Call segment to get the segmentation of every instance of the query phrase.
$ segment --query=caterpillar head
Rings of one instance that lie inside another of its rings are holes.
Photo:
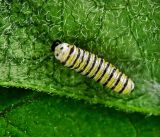
[[[57,40],[53,42],[51,49],[52,52],[54,52],[55,58],[61,61],[62,63],[65,59],[65,56],[67,52],[68,54],[69,48],[69,44],[65,43],[60,42],[62,41]]]

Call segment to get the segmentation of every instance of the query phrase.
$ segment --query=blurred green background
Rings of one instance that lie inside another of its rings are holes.
[[[107,108],[100,105],[91,105],[86,102],[80,101],[76,101],[72,99],[63,97],[55,96],[51,96],[45,93],[39,93],[28,90],[12,88],[1,88],[0,95],[0,133],[1,137],[5,136],[6,137],[54,137],[52,136],[61,137],[94,137],[123,137],[121,136],[130,137],[160,137],[160,116],[147,116],[136,113],[129,114],[112,109]]]

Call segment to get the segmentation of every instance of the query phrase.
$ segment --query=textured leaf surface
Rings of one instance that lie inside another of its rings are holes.
[[[0,4],[0,57],[0,85],[5,86],[13,86],[27,88],[31,88],[31,89],[74,98],[78,100],[83,99],[93,103],[100,103],[112,107],[112,106],[127,111],[135,111],[157,115],[160,114],[160,64],[160,45],[159,41],[160,37],[160,3],[157,1],[146,0],[142,1],[136,0],[129,1],[119,0],[113,2],[109,0],[79,0],[75,1],[69,0],[65,1],[51,0],[33,0],[25,1],[15,0],[13,1],[1,1]],[[73,43],[79,47],[93,52],[93,53],[97,54],[115,65],[132,78],[136,85],[134,92],[129,96],[125,96],[114,94],[93,81],[74,72],[62,66],[50,53],[50,46],[53,40],[57,38],[69,43]]]
[[[26,91],[21,89],[11,89],[0,88],[0,97],[6,99],[3,104],[1,102],[0,104],[3,108],[3,110],[1,106],[0,115],[0,136],[11,137],[53,137],[51,136],[61,137],[65,136],[66,137],[74,136],[79,137],[85,136],[90,137],[119,137],[123,136],[128,137],[160,137],[160,116],[155,116],[147,117],[136,113],[132,114],[128,114],[117,111],[113,109],[105,108],[101,105],[89,105],[80,101],[75,101],[71,99],[63,98],[56,96],[50,96],[44,93],[38,93],[30,91]],[[12,99],[10,98],[12,95]]]

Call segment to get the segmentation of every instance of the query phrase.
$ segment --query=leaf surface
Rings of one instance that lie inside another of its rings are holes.
[[[160,3],[157,1],[146,0],[142,1],[136,0],[129,1],[121,0],[114,1],[106,0],[79,0],[75,1],[71,0],[64,1],[64,0],[34,0],[24,1],[17,0],[13,1],[1,1],[0,4],[0,56],[0,85],[9,87],[10,86],[26,88],[69,97],[79,100],[81,99],[86,100],[91,103],[98,103],[124,110],[125,111],[134,111],[157,115],[160,115],[160,72],[160,59],[160,15]],[[58,62],[50,52],[51,42],[56,39],[60,39],[65,42],[72,43],[81,48],[92,52],[102,57],[116,66],[134,80],[135,84],[135,88],[134,93],[128,96],[118,95],[112,92],[91,80],[66,68]]]

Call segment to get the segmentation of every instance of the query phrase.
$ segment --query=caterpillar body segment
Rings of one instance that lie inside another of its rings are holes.
[[[53,51],[56,58],[57,59],[63,64],[68,67],[75,70],[83,75],[87,75],[86,76],[91,78],[100,83],[104,86],[109,88],[115,91],[116,92],[124,94],[128,94],[134,89],[134,85],[133,81],[120,71],[115,66],[101,58],[100,58],[96,55],[89,52],[81,49],[75,46],[76,45],[71,45],[67,43],[62,43],[59,41],[55,41],[52,46],[52,51]]]

